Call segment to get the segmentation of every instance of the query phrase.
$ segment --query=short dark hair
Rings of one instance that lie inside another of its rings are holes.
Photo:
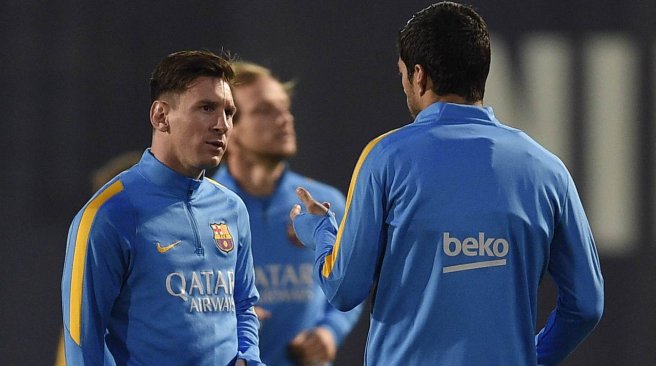
[[[184,92],[195,79],[202,76],[221,78],[230,83],[234,76],[234,72],[231,65],[231,60],[227,57],[221,57],[209,51],[203,50],[195,50],[193,51],[181,51],[173,53],[167,56],[156,66],[151,75],[150,84],[151,101],[154,101],[164,94],[169,92],[180,93]]]
[[[433,91],[439,95],[454,94],[464,97],[468,102],[475,102],[483,99],[485,84],[489,72],[491,55],[489,35],[485,21],[469,6],[447,1],[434,4],[416,13],[399,32],[397,43],[400,59],[405,63],[410,81],[414,71],[414,65],[418,64],[425,68],[433,83]]]

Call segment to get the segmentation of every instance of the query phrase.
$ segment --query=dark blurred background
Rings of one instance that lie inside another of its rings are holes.
[[[60,280],[69,221],[90,196],[89,173],[112,157],[127,150],[142,150],[150,144],[148,77],[155,64],[168,53],[184,49],[222,50],[272,68],[283,80],[297,80],[294,106],[301,152],[292,162],[292,169],[337,186],[345,192],[359,152],[370,139],[410,121],[396,68],[395,40],[398,29],[429,1],[126,1],[1,1],[0,6],[0,120],[1,188],[0,321],[0,365],[51,365],[61,325]],[[575,178],[598,243],[606,285],[606,312],[596,331],[574,353],[564,365],[656,365],[656,270],[655,150],[656,128],[656,1],[565,0],[470,1],[486,19],[493,35],[493,63],[485,100],[505,123],[525,130],[564,160]],[[365,315],[338,355],[336,366],[361,365],[368,319]],[[555,293],[548,280],[541,295],[539,328],[555,301]]]

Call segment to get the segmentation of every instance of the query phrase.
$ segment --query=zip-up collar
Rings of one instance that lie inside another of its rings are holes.
[[[168,192],[177,196],[184,197],[190,197],[198,190],[204,178],[205,171],[202,171],[200,179],[194,179],[178,173],[168,167],[158,160],[152,153],[150,147],[144,151],[140,161],[137,166],[138,171],[148,180],[161,187]]]
[[[491,107],[481,107],[472,105],[458,104],[441,102],[437,102],[432,104],[423,110],[417,115],[413,124],[420,124],[428,122],[442,124],[462,124],[471,123],[500,125],[500,123],[496,118]]]

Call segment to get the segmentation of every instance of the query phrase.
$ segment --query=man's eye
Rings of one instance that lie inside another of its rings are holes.
[[[273,114],[273,109],[271,106],[265,105],[266,106],[261,106],[255,109],[254,111],[256,114],[263,115]]]
[[[207,105],[203,106],[201,108],[203,111],[210,112],[214,110],[215,109],[211,106]]]

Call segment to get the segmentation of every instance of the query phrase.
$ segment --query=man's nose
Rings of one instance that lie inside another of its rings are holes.
[[[229,129],[228,117],[226,115],[224,111],[223,113],[219,114],[213,126],[212,126],[214,130],[224,133]]]
[[[282,125],[285,125],[289,123],[293,123],[294,121],[294,117],[291,111],[287,110],[286,111],[282,111],[278,116],[276,120],[276,122]]]

